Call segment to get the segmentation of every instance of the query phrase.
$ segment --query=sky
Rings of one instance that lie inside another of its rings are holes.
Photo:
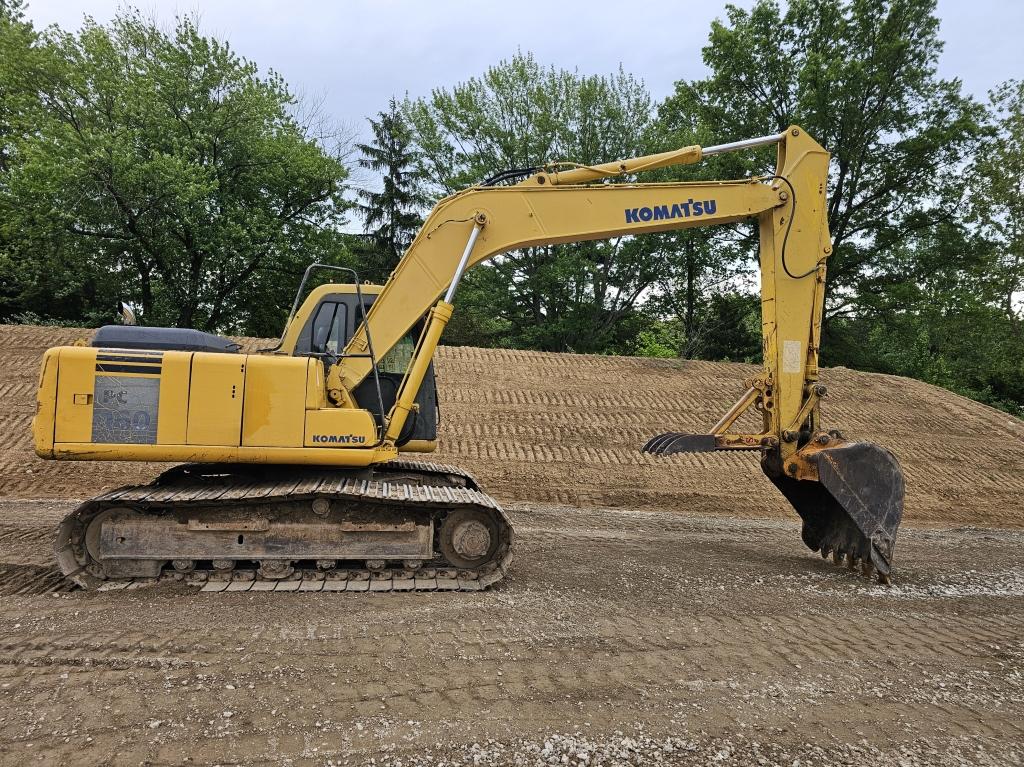
[[[595,0],[520,0],[500,2],[457,0],[219,0],[186,2],[139,0],[132,4],[170,26],[176,14],[199,14],[201,31],[228,41],[235,51],[266,69],[273,68],[304,98],[320,101],[332,121],[366,135],[365,118],[385,108],[390,96],[427,96],[432,88],[452,86],[521,51],[532,51],[540,62],[588,74],[608,74],[621,66],[644,81],[657,101],[672,93],[675,80],[699,78],[707,73],[700,56],[713,19],[725,17],[725,1],[645,0],[638,2]],[[939,0],[938,11],[945,48],[939,67],[941,77],[960,77],[967,91],[983,99],[989,89],[1011,77],[1024,78],[1024,2],[1020,0]],[[28,0],[28,16],[40,27],[54,22],[66,30],[78,30],[86,13],[102,23],[108,21],[123,3],[116,0]],[[749,8],[750,0],[740,0],[734,4]]]

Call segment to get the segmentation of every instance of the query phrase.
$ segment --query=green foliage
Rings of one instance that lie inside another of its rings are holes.
[[[916,378],[1024,417],[1024,338],[1011,330],[1009,321],[999,308],[979,304],[966,311],[954,313],[935,310],[890,314],[883,318],[863,318],[850,322],[849,331],[866,340],[859,351],[845,360],[850,366]]]
[[[26,69],[34,69],[38,64],[34,49],[37,37],[32,25],[24,19],[23,4],[17,0],[0,0],[0,174],[8,174],[13,160],[13,136],[24,126],[21,118],[26,108],[33,100],[33,95],[27,87],[22,73]]]
[[[678,351],[681,344],[681,335],[678,323],[661,321],[653,323],[649,329],[641,330],[629,346],[628,350],[631,355],[658,358],[676,358],[680,356]]]
[[[861,282],[877,271],[880,256],[902,238],[953,216],[960,193],[958,175],[964,157],[971,153],[980,134],[981,109],[961,92],[959,81],[939,79],[935,66],[942,48],[933,0],[793,0],[783,11],[775,1],[759,0],[750,11],[727,6],[727,23],[714,21],[704,59],[712,74],[704,80],[680,83],[662,111],[692,114],[699,125],[713,126],[720,137],[745,137],[777,132],[791,124],[800,124],[831,152],[829,221],[835,249],[829,263],[829,313],[844,309],[849,298],[861,295]],[[763,152],[763,170],[771,167],[770,152]]]
[[[419,162],[420,154],[414,143],[412,131],[394,98],[391,98],[387,111],[379,112],[376,119],[368,118],[374,137],[372,143],[355,145],[360,152],[359,165],[379,175],[383,187],[378,191],[363,189],[359,193],[365,232],[370,236],[370,244],[360,246],[361,276],[374,281],[385,281],[415,237],[422,223],[421,212],[430,202],[423,190],[425,174]]]
[[[404,107],[422,151],[425,173],[434,183],[436,195],[445,195],[509,169],[527,169],[562,160],[589,164],[646,153],[651,147],[652,101],[643,83],[621,71],[604,78],[541,66],[530,54],[520,54],[453,88],[435,90],[430,98],[407,102]],[[603,351],[624,343],[641,294],[658,280],[662,263],[649,240],[622,239],[529,249],[509,253],[476,270],[472,282],[460,287],[459,304],[447,339],[479,344],[490,339],[504,345],[552,350]],[[483,316],[492,318],[482,326],[475,321]]]
[[[1015,413],[1024,415],[1024,337],[1019,328],[1019,320],[1004,310],[998,288],[999,247],[965,224],[950,223],[917,233],[894,250],[884,276],[873,281],[860,311],[836,318],[823,342],[823,363],[896,374],[920,379]]]
[[[66,256],[67,272],[59,275],[77,295],[89,296],[88,311],[111,308],[118,297],[137,304],[144,322],[252,332],[267,330],[268,314],[278,315],[305,264],[314,256],[331,254],[338,245],[332,233],[348,206],[341,194],[346,171],[338,158],[327,153],[292,115],[295,100],[278,74],[260,77],[256,65],[238,57],[227,45],[200,34],[192,19],[180,19],[169,35],[134,12],[123,12],[107,28],[88,20],[77,36],[50,29],[38,44],[48,63],[42,70],[21,72],[37,99],[37,107],[25,109],[26,128],[13,135],[17,161],[10,170],[3,192],[8,237],[17,238],[23,264],[4,275],[18,286],[15,301],[35,307],[39,279]]]
[[[741,292],[741,286],[757,284],[755,252],[757,232],[755,222],[744,223],[708,228],[693,228],[659,235],[664,268],[655,291],[647,301],[646,310],[679,325],[678,355],[687,358],[701,357],[709,353],[709,338],[722,331],[721,301],[715,303],[716,296]],[[703,123],[701,112],[696,101],[677,94],[659,105],[656,128],[658,149],[667,150],[690,145],[712,146],[734,137],[723,134],[719,127]],[[763,171],[763,158],[756,153],[742,152],[712,156],[695,165],[679,166],[658,172],[658,180],[685,181],[703,181],[747,177]],[[722,357],[728,359],[744,359],[745,355],[734,349]]]
[[[673,317],[666,319],[657,313],[651,314],[649,326],[637,332],[634,340],[626,346],[627,353],[643,356],[664,357],[678,357],[740,362],[761,362],[762,356],[761,320],[759,298],[748,293],[735,291],[713,292],[700,299],[696,307],[694,324],[688,327],[684,319]],[[654,302],[653,306],[663,306],[663,302]]]
[[[990,266],[991,288],[1007,317],[1013,321],[1016,332],[1021,333],[1024,320],[1024,80],[1009,80],[990,93],[990,119],[991,135],[978,153],[969,173],[971,194],[969,211],[972,222],[977,224],[982,235],[993,244],[994,259]]]
[[[710,299],[702,335],[698,338],[695,356],[706,359],[746,362],[760,362],[762,358],[761,310],[759,297],[744,293],[727,292],[714,294]]]

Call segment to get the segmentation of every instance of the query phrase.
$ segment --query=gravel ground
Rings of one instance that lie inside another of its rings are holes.
[[[201,594],[182,585],[103,593],[68,591],[55,576],[49,549],[53,526],[71,503],[0,501],[0,764],[88,764],[445,765],[624,764],[824,765],[1015,764],[1024,759],[1024,574],[1021,532],[970,528],[902,531],[894,586],[876,586],[805,551],[791,522],[519,504],[510,510],[520,540],[511,576],[491,592],[463,594],[239,593]]]

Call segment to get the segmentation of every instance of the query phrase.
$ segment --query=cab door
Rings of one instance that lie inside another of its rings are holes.
[[[321,356],[327,364],[331,358],[341,354],[363,318],[356,293],[327,293],[320,301],[300,332],[293,352],[295,356]],[[377,378],[370,374],[355,390],[352,395],[360,407],[371,412],[378,425],[383,425],[384,417],[392,408],[415,348],[421,327],[420,322],[388,352],[377,360]],[[437,437],[437,399],[434,366],[431,362],[415,402],[420,406],[414,418],[408,419],[405,432],[399,442],[399,446],[411,441],[435,442]],[[367,311],[377,295],[367,293],[362,296]],[[378,398],[378,380],[381,392]]]

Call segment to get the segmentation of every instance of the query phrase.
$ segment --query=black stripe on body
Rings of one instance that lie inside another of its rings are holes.
[[[98,364],[96,366],[96,372],[101,373],[141,373],[153,375],[160,375],[162,367],[158,366],[118,364]]]
[[[97,356],[97,361],[124,362],[142,364],[162,364],[162,356],[131,356],[124,354],[113,354],[99,353]]]

